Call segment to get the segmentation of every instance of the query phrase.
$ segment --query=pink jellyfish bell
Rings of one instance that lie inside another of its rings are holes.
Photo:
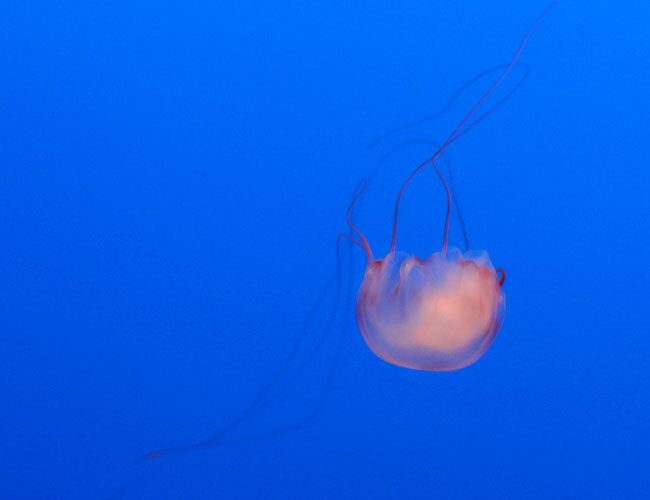
[[[394,212],[392,243],[388,253],[383,259],[375,259],[367,239],[352,223],[351,211],[367,186],[367,181],[348,209],[348,223],[360,240],[347,236],[364,249],[367,256],[367,268],[356,300],[356,313],[358,326],[367,345],[380,358],[395,365],[420,370],[447,371],[461,369],[477,361],[488,349],[494,340],[503,322],[505,313],[505,295],[502,288],[505,278],[505,271],[495,270],[486,251],[468,251],[463,253],[455,247],[447,248],[452,196],[448,185],[436,164],[437,159],[449,145],[488,115],[495,107],[469,124],[470,119],[510,72],[517,62],[531,34],[558,2],[556,0],[537,20],[521,42],[513,58],[496,81],[474,106],[434,155],[416,169],[406,180],[399,191]],[[441,180],[447,194],[447,210],[442,249],[424,260],[401,252],[396,252],[397,223],[400,201],[406,187],[416,174],[429,164],[433,166]]]
[[[374,261],[368,265],[358,296],[356,309],[359,328],[367,344],[376,355],[389,363],[413,369],[443,371],[457,370],[473,363],[487,351],[500,329],[505,313],[505,295],[501,286],[504,275],[498,277],[486,252],[468,252],[464,255],[455,247],[445,252],[434,253],[424,261],[400,252],[391,252],[383,259]]]

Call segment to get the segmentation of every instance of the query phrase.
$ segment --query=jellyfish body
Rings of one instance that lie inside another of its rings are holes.
[[[400,252],[388,254],[384,259],[375,260],[368,265],[357,297],[356,310],[358,327],[365,341],[374,354],[385,361],[403,367],[424,370],[445,371],[456,370],[470,365],[482,356],[491,345],[502,324],[505,312],[505,296],[498,276],[486,252],[469,252],[462,254],[458,248],[450,248],[444,256],[441,252],[433,254],[424,261]]]
[[[467,252],[463,254],[456,248],[448,248],[449,225],[452,202],[452,191],[435,162],[451,144],[480,122],[496,108],[496,105],[481,116],[476,117],[477,111],[503,81],[517,63],[523,49],[531,35],[544,18],[552,11],[560,0],[555,0],[537,20],[525,35],[515,54],[495,82],[471,109],[433,156],[416,168],[401,186],[395,206],[392,241],[389,253],[382,259],[375,259],[368,241],[352,222],[350,213],[367,186],[367,181],[348,209],[348,223],[358,237],[344,235],[364,249],[367,257],[366,272],[357,296],[356,307],[357,325],[368,347],[380,358],[395,365],[420,370],[447,371],[456,370],[472,364],[484,354],[493,342],[503,322],[505,311],[505,295],[502,288],[506,273],[502,270],[495,270],[486,252]],[[397,221],[401,198],[409,182],[426,166],[433,166],[440,179],[447,194],[447,209],[442,249],[425,260],[396,251]]]

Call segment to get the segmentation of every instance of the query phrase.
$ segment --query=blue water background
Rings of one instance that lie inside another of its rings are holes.
[[[5,6],[0,23],[0,437],[0,497],[4,499],[103,499],[119,491],[123,499],[442,499],[650,498],[650,330],[648,293],[650,232],[649,101],[650,3],[563,1],[539,27],[522,55],[531,72],[517,94],[448,150],[472,247],[488,250],[496,267],[507,269],[505,324],[491,349],[472,367],[453,373],[429,373],[396,368],[376,358],[365,346],[349,309],[350,293],[344,293],[337,309],[332,288],[314,314],[308,312],[334,270],[336,236],[346,230],[345,212],[356,185],[391,147],[410,139],[443,141],[496,75],[472,86],[440,120],[399,132],[370,152],[367,145],[390,128],[434,114],[463,83],[487,68],[508,61],[547,1],[245,1],[231,2],[17,2]],[[284,428],[308,414],[324,392],[339,333],[346,332],[337,370],[321,411],[308,424],[288,434],[217,446],[173,459],[134,464],[134,459],[152,450],[202,441],[236,418],[282,364],[304,320],[310,317],[298,366],[330,318],[336,318],[320,351],[290,389],[230,435],[234,441]],[[377,172],[354,217],[380,257],[389,249],[394,200],[402,180],[432,151],[420,146],[401,150]],[[445,193],[431,172],[424,172],[405,193],[397,247],[423,257],[441,248]],[[364,263],[362,251],[345,245],[342,290],[360,285]],[[503,97],[522,75],[519,66],[497,94]],[[457,219],[453,219],[452,244],[463,245]]]

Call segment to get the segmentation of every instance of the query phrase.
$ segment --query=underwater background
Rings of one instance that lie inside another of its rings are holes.
[[[362,250],[343,242],[337,272],[336,236],[348,230],[344,216],[360,179],[371,176],[369,188],[352,215],[379,258],[389,250],[395,199],[403,180],[440,144],[499,75],[492,71],[465,90],[441,117],[391,133],[370,149],[372,141],[401,125],[433,116],[475,75],[507,61],[549,1],[244,1],[232,2],[17,2],[5,6],[0,22],[0,341],[0,498],[6,499],[425,499],[650,498],[650,259],[650,142],[646,134],[650,103],[650,3],[562,1],[537,29],[522,53],[529,74],[508,100],[447,150],[471,247],[488,251],[495,266],[507,270],[505,323],[490,350],[470,368],[446,373],[407,370],[380,361],[366,346],[356,326],[353,305],[366,263]],[[441,249],[446,199],[441,184],[429,168],[409,184],[400,213],[397,249],[424,257]],[[200,442],[217,437],[207,449],[137,461],[148,452]],[[526,67],[519,64],[485,105],[484,112],[519,85]],[[454,213],[450,244],[462,247],[462,233]]]

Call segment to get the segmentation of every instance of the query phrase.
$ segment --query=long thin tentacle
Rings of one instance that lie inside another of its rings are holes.
[[[409,176],[403,184],[398,194],[395,206],[393,225],[393,232],[391,244],[391,253],[395,251],[397,226],[400,202],[405,189],[412,179],[428,164],[435,161],[445,150],[450,144],[462,134],[465,127],[470,120],[481,106],[503,81],[511,71],[519,59],[523,50],[532,34],[545,17],[553,10],[560,0],[555,0],[542,14],[528,31],[519,45],[513,57],[510,62],[495,82],[483,95],[478,101],[470,110],[453,131],[448,138],[432,157],[417,167]]]

